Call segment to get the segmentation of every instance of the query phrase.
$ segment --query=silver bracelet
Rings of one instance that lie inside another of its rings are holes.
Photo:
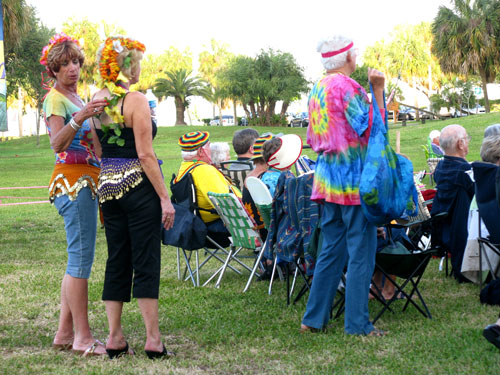
[[[71,118],[70,122],[69,123],[69,124],[73,130],[77,131],[76,132],[82,128],[82,126],[77,124],[75,120],[73,119],[75,118]]]

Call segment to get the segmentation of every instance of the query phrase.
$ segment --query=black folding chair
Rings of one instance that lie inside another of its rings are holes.
[[[228,161],[220,163],[220,169],[223,174],[230,178],[235,185],[242,191],[243,191],[245,179],[248,173],[254,169],[254,164],[250,161]]]

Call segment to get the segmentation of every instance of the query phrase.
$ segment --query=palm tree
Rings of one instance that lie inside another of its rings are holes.
[[[188,97],[193,96],[201,96],[205,97],[207,93],[207,88],[206,83],[196,76],[190,78],[191,72],[190,70],[182,69],[166,72],[167,78],[157,78],[153,91],[158,98],[170,97],[174,97],[176,109],[176,121],[175,125],[187,125],[184,120],[184,114],[185,110],[189,105]]]
[[[453,0],[454,8],[450,9],[444,6],[440,7],[432,26],[434,40],[432,51],[439,59],[442,70],[447,73],[453,73],[465,75],[472,74],[478,74],[481,78],[485,101],[486,112],[490,112],[490,107],[486,84],[494,81],[497,71],[497,67],[500,62],[500,0]]]
[[[9,51],[16,47],[20,42],[24,34],[28,32],[30,26],[29,21],[34,12],[34,9],[26,4],[25,0],[2,0],[1,2],[3,14],[4,38],[6,50]]]

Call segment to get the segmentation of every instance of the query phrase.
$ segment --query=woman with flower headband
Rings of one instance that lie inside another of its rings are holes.
[[[99,70],[103,88],[93,97],[99,100],[106,99],[109,103],[103,115],[93,121],[102,149],[101,171],[98,185],[99,201],[103,212],[108,250],[103,293],[110,330],[106,348],[110,358],[134,353],[129,347],[122,330],[121,317],[124,302],[129,302],[131,292],[138,302],[146,327],[145,352],[150,359],[172,356],[162,343],[158,319],[158,303],[160,272],[161,226],[169,230],[174,222],[175,211],[170,201],[152,144],[157,129],[151,118],[147,97],[139,92],[129,92],[130,85],[139,82],[140,63],[145,47],[142,43],[123,37],[109,37],[98,51]]]
[[[58,330],[53,342],[54,350],[72,350],[85,356],[106,354],[103,344],[94,339],[90,330],[87,313],[88,297],[88,282],[94,257],[97,222],[97,182],[99,171],[100,148],[93,142],[95,135],[87,120],[93,116],[100,114],[107,103],[103,100],[95,100],[85,104],[77,94],[77,86],[84,57],[77,40],[62,33],[51,38],[49,44],[43,48],[40,62],[47,67],[46,74],[56,81],[44,100],[43,109],[52,147],[56,155],[55,166],[49,186],[50,200],[64,219],[67,242],[68,259],[67,268],[61,286],[61,308]]]

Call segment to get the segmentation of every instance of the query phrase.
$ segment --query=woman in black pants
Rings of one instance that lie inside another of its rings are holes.
[[[129,302],[131,293],[137,299],[145,323],[147,336],[145,350],[150,359],[173,355],[164,348],[159,330],[158,315],[158,302],[160,269],[161,225],[168,229],[173,225],[175,212],[168,195],[157,159],[152,146],[152,141],[156,133],[156,125],[152,122],[147,99],[141,92],[127,92],[130,85],[138,82],[140,73],[140,60],[145,49],[144,45],[131,39],[120,37],[109,37],[98,51],[99,71],[105,87],[94,96],[98,99],[106,98],[109,103],[103,115],[94,124],[103,150],[102,165],[98,186],[99,198],[103,212],[108,250],[103,294],[110,330],[106,348],[110,358],[125,354],[135,354],[129,347],[122,330],[121,321],[123,302]]]

